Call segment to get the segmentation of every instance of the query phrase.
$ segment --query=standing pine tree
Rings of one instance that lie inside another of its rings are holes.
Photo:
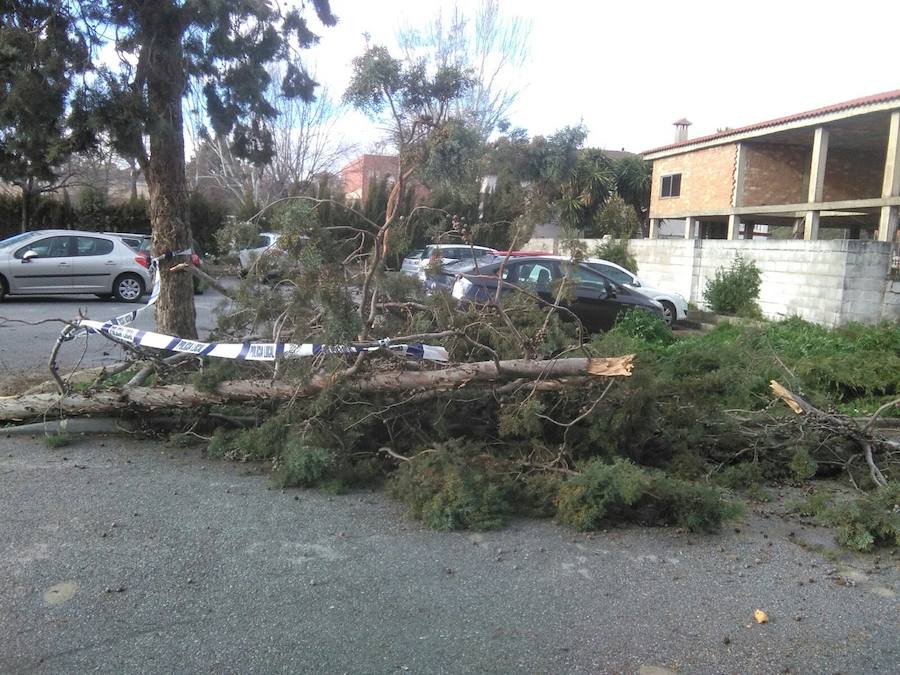
[[[78,17],[77,26],[96,54],[116,52],[120,63],[99,65],[90,93],[93,108],[102,127],[109,132],[113,147],[126,158],[135,158],[148,184],[154,250],[161,254],[190,248],[192,238],[188,220],[182,101],[190,85],[202,91],[206,112],[216,137],[229,138],[236,156],[255,162],[265,161],[272,153],[272,140],[264,123],[277,112],[265,95],[271,84],[266,65],[278,61],[287,63],[281,83],[282,96],[313,100],[316,84],[298,60],[298,52],[318,41],[298,8],[284,12],[279,4],[262,0],[251,2],[226,2],[210,0],[56,0],[57,13]],[[157,306],[157,325],[161,331],[185,337],[197,336],[191,275],[169,273],[172,266],[184,260],[175,258],[160,263],[161,291]],[[327,26],[336,24],[328,0],[311,0],[318,19]]]
[[[64,166],[72,153],[89,146],[93,139],[84,124],[83,99],[72,89],[75,78],[90,68],[88,44],[69,14],[57,11],[58,3],[51,0],[32,0],[28,2],[0,3],[0,179],[21,189],[21,231],[30,229],[37,198],[44,193],[55,191],[65,183]]]

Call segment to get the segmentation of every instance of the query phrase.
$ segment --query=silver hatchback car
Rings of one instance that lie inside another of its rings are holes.
[[[18,295],[94,294],[102,298],[112,298],[124,302],[137,302],[152,286],[152,278],[146,257],[141,257],[118,236],[84,231],[64,230],[42,230],[24,233],[0,241],[0,300],[7,294]]]

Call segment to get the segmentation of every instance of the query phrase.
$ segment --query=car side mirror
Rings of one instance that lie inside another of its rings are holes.
[[[32,250],[27,250],[22,257],[22,262],[25,263],[29,262],[33,259],[39,257],[39,255],[36,251]]]
[[[616,292],[615,288],[612,284],[608,283],[606,283],[606,285],[607,297],[611,298],[615,298],[616,296]]]
[[[639,279],[635,277],[632,280],[631,285],[634,287],[641,287],[642,285]]]

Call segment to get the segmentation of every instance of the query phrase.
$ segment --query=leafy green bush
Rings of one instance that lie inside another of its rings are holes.
[[[628,238],[614,239],[610,238],[605,240],[595,248],[593,255],[604,260],[617,264],[637,275],[638,268],[636,259],[628,249]]]
[[[761,281],[761,272],[753,260],[746,259],[742,254],[738,254],[728,269],[722,267],[717,270],[713,279],[708,280],[704,294],[704,299],[714,311],[727,314],[746,316],[759,316],[760,312],[756,303],[759,296]]]
[[[723,521],[736,517],[742,511],[738,505],[724,501],[714,488],[670,477],[660,472],[652,472],[637,466],[627,460],[616,459],[611,464],[595,459],[585,466],[582,474],[565,482],[560,489],[557,518],[562,522],[579,530],[592,530],[622,522],[630,522],[665,525],[676,524],[691,531],[711,532],[719,528]]]

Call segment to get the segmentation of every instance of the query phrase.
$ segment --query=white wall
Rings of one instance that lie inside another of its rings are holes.
[[[703,294],[707,281],[713,278],[718,268],[729,266],[739,252],[756,262],[763,275],[759,303],[764,316],[775,319],[796,316],[827,326],[835,326],[852,321],[875,323],[881,320],[900,321],[900,282],[888,279],[891,245],[882,242],[859,240],[804,241],[800,240],[689,240],[635,239],[628,244],[638,263],[638,275],[650,285],[676,291],[700,307],[704,307]],[[555,241],[548,239],[533,239],[523,248],[554,252]],[[589,251],[600,241],[586,240]]]

